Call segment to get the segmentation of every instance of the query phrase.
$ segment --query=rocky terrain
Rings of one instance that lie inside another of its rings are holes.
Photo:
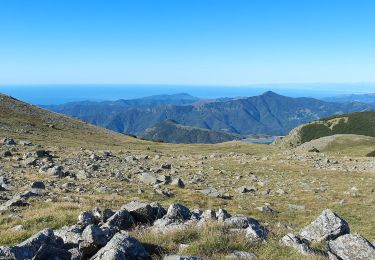
[[[333,149],[311,151],[274,145],[260,145],[237,142],[211,145],[179,145],[148,142],[111,132],[2,96],[0,107],[0,158],[0,259],[215,259],[373,259],[375,236],[375,169],[373,159],[362,154],[363,147],[357,150]],[[372,149],[371,142],[366,149]]]

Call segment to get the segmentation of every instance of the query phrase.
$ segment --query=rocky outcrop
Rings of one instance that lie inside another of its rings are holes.
[[[198,210],[191,210],[183,205],[178,203],[171,204],[167,210],[155,202],[150,204],[137,201],[132,201],[113,213],[111,217],[106,216],[107,209],[102,211],[98,208],[83,212],[78,216],[76,225],[62,227],[57,230],[45,229],[16,246],[8,247],[0,247],[0,259],[91,259],[95,260],[142,259],[151,259],[150,254],[142,244],[135,238],[129,235],[128,231],[142,227],[147,232],[168,232],[172,230],[187,228],[201,228],[206,224],[212,222],[229,228],[229,232],[240,232],[244,238],[253,243],[260,242],[267,239],[267,230],[255,219],[243,215],[231,217],[229,213],[222,209],[217,211],[210,209],[203,212]],[[255,259],[255,255],[245,252],[235,251],[228,257],[232,259],[241,259],[246,256],[252,256],[248,259]],[[190,256],[168,255],[163,259],[199,259],[198,257]]]
[[[309,225],[303,228],[298,234],[290,233],[284,236],[280,241],[282,245],[291,247],[298,251],[304,255],[317,255],[329,257],[329,258],[334,260],[371,259],[375,259],[375,248],[371,243],[361,236],[357,234],[349,234],[350,230],[349,225],[346,221],[330,210],[327,209],[322,212],[320,216]],[[323,242],[327,243],[327,251],[317,250],[310,245],[315,242]]]

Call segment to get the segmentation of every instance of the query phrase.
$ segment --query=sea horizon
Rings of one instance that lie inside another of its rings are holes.
[[[155,95],[162,95],[184,93],[203,99],[246,97],[259,95],[267,91],[272,91],[281,95],[293,97],[302,97],[321,98],[344,95],[355,94],[375,93],[375,83],[292,83],[288,84],[255,84],[238,86],[218,85],[184,85],[178,84],[174,85],[166,84],[38,84],[0,85],[0,92],[26,102],[36,105],[51,105],[82,101],[110,101],[122,99],[132,99]],[[359,87],[360,91],[354,90]]]

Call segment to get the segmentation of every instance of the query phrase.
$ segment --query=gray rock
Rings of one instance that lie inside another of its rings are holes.
[[[31,146],[32,144],[32,142],[30,141],[25,140],[21,140],[20,142],[19,140],[19,144],[23,146]]]
[[[109,218],[103,226],[111,229],[120,230],[125,230],[131,228],[134,224],[135,222],[133,218],[127,210],[123,208],[119,210]]]
[[[267,213],[275,214],[276,213],[275,210],[274,210],[270,207],[268,205],[265,205],[255,208],[258,209],[260,212]]]
[[[157,179],[157,177],[153,174],[154,173],[144,172],[139,175],[139,180],[144,183],[146,184],[150,184],[153,185],[161,182]]]
[[[288,210],[291,211],[305,211],[306,209],[305,205],[298,205],[288,204]]]
[[[201,214],[201,219],[208,220],[217,220],[216,212],[214,210],[210,209],[205,211]]]
[[[83,227],[85,227],[92,224],[96,224],[96,219],[94,215],[91,211],[84,211],[86,212],[82,212],[78,217],[77,224]]]
[[[169,171],[172,167],[173,166],[169,163],[165,163],[160,166],[161,169],[169,169]]]
[[[361,236],[357,234],[348,234],[341,236],[334,240],[328,242],[328,247],[331,253],[339,259],[346,260],[353,260],[351,259],[364,260],[375,259],[375,247],[367,240]]]
[[[182,205],[177,203],[172,203],[168,209],[166,216],[171,219],[175,219],[186,220],[190,219],[191,215],[191,214],[190,210],[186,207]]]
[[[296,234],[290,233],[286,235],[280,240],[280,244],[286,246],[291,247],[298,251],[299,252],[304,255],[309,255],[313,253],[313,252],[309,245],[309,242],[303,239]]]
[[[154,220],[154,213],[153,209],[149,204],[140,202],[138,201],[133,201],[123,206],[131,215],[136,222],[145,224],[150,223]]]
[[[11,199],[0,205],[0,211],[3,211],[8,210],[12,207],[19,207],[28,206],[29,204],[22,198],[18,195],[11,198]]]
[[[40,189],[45,189],[45,185],[44,182],[40,181],[36,181],[31,184],[31,188]]]
[[[223,222],[227,219],[231,217],[231,216],[225,209],[221,209],[221,207],[216,214],[217,218],[219,222]]]
[[[12,155],[11,151],[7,150],[3,152],[2,152],[1,156],[4,157],[11,157]]]
[[[71,253],[68,251],[62,248],[56,247],[52,245],[49,245],[43,244],[39,249],[33,258],[34,259],[71,259]]]
[[[14,139],[8,137],[4,137],[6,138],[3,138],[2,143],[5,145],[16,145],[16,141],[15,143]]]
[[[175,180],[174,178],[171,184],[180,188],[184,188],[185,186],[184,182],[179,178],[175,178]]]
[[[90,225],[86,227],[82,233],[82,238],[85,242],[89,242],[90,244],[94,244],[100,246],[104,246],[108,242],[107,240],[106,233],[99,227],[95,225]]]
[[[82,234],[82,237],[83,241],[79,243],[79,249],[82,254],[84,257],[88,257],[93,255],[97,252],[100,247],[105,246],[108,241],[107,237],[107,233],[105,232],[99,227],[95,225],[90,225],[85,228],[85,229]]]
[[[264,240],[268,239],[267,238],[268,233],[267,231],[257,220],[253,219],[252,218],[250,222],[249,220],[249,225],[246,229],[246,238],[251,242],[256,242]]]
[[[140,242],[134,238],[129,236],[127,232],[121,231],[119,233],[115,234],[111,240],[92,257],[92,260],[117,260],[138,259],[151,259],[149,255]]]
[[[51,248],[61,248],[63,244],[62,240],[56,237],[51,229],[45,229],[34,235],[28,239],[17,245],[12,247],[0,247],[0,259],[33,259],[42,248],[43,246],[47,246]]]
[[[25,230],[23,225],[17,225],[9,229],[8,230],[12,232],[17,232],[24,231]]]
[[[226,257],[226,258],[231,259],[240,259],[253,260],[257,259],[256,255],[255,254],[243,251],[233,251],[231,254]]]
[[[251,223],[255,223],[253,224],[255,225],[259,224],[257,220],[243,215],[235,215],[237,216],[233,216],[224,220],[224,225],[231,229],[245,229],[249,227]]]
[[[347,222],[335,214],[335,213],[328,209],[327,209],[322,212],[320,216],[309,225],[304,228],[300,231],[300,236],[305,239],[312,242],[319,242],[325,240],[331,240],[336,238],[342,235],[347,234],[350,232],[349,226]]]
[[[56,176],[61,178],[66,176],[66,172],[65,174],[64,169],[62,166],[53,166],[53,167],[48,169],[47,173],[49,173],[51,175]]]
[[[162,183],[167,184],[171,183],[172,179],[171,176],[167,175],[160,175],[157,177],[158,181],[160,181]]]
[[[168,255],[164,257],[163,260],[200,260],[200,258],[195,256],[188,256],[172,255]]]
[[[216,189],[212,188],[207,188],[209,189],[200,190],[201,193],[207,196],[212,197],[219,198],[221,195]]]
[[[51,156],[49,152],[45,150],[35,150],[37,151],[32,151],[27,153],[24,157],[27,158],[31,157],[38,158],[49,157]]]
[[[116,213],[110,209],[104,209],[102,213],[102,221],[104,222],[108,222],[106,221]]]
[[[24,160],[23,163],[25,166],[35,166],[37,163],[37,159],[35,158],[28,158]]]
[[[82,227],[79,225],[75,225],[71,226],[65,226],[59,229],[54,231],[55,236],[60,238],[63,240],[64,244],[78,245],[82,240]]]
[[[154,202],[149,205],[152,207],[153,211],[154,220],[162,218],[165,214],[166,216],[167,210],[158,203],[156,202]]]
[[[240,193],[245,193],[256,192],[256,189],[253,187],[243,186],[239,188],[236,190]]]
[[[199,210],[199,209],[195,209],[191,211],[191,218],[189,219],[195,220],[199,220],[201,219],[202,211]]]

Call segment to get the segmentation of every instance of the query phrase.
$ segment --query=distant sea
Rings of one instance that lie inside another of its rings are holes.
[[[282,95],[293,97],[310,97],[319,98],[346,94],[375,92],[375,84],[279,84],[272,84],[241,86],[221,86],[157,85],[106,85],[22,85],[0,86],[0,92],[35,105],[43,105],[60,104],[69,102],[89,100],[96,101],[126,99],[133,99],[152,95],[169,94],[186,93],[200,98],[209,99],[224,97],[247,97],[261,94],[266,91],[270,90]]]

